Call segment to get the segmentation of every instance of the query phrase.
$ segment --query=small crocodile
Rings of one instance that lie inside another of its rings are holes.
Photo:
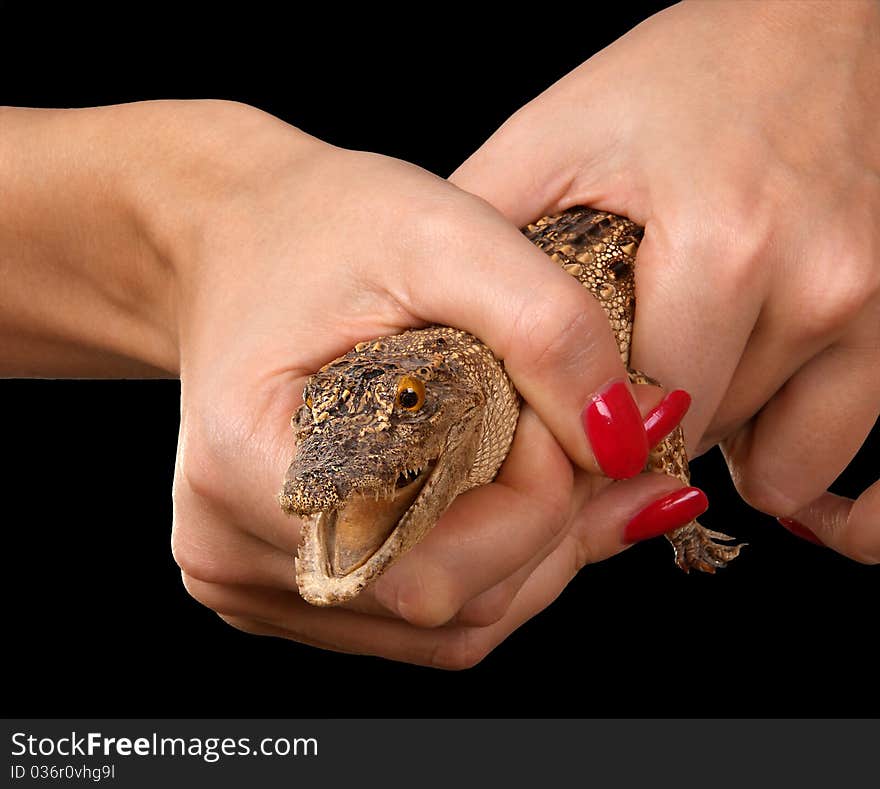
[[[363,342],[310,377],[303,393],[303,404],[292,418],[297,448],[278,499],[283,509],[302,518],[302,540],[296,561],[297,584],[302,597],[314,605],[333,605],[349,600],[424,537],[458,495],[494,479],[512,443],[521,401],[500,360],[473,335],[456,329],[436,326]],[[635,309],[634,264],[643,229],[625,217],[578,206],[528,225],[522,232],[597,297],[607,315],[624,363],[628,365]],[[692,568],[711,573],[737,556],[742,546],[720,544],[733,539],[692,522],[666,534],[675,549],[676,564],[686,571]],[[690,482],[682,430],[678,427],[651,452],[646,469]],[[660,385],[642,373],[628,368],[631,382]]]

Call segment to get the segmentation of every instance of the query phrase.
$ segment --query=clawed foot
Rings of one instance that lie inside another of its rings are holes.
[[[675,548],[675,560],[677,565],[686,572],[693,568],[708,573],[714,573],[716,569],[725,567],[727,563],[736,558],[746,543],[731,545],[720,544],[717,540],[728,542],[735,538],[722,533],[708,529],[694,521],[666,535]]]

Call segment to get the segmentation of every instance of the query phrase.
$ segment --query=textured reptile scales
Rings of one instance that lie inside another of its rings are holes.
[[[458,494],[493,480],[511,444],[519,411],[519,398],[502,365],[485,345],[468,333],[446,327],[431,327],[364,342],[311,377],[303,394],[304,404],[293,417],[298,452],[290,467],[279,500],[284,509],[303,518],[303,538],[296,562],[298,586],[304,599],[325,606],[349,600],[426,534]],[[524,235],[589,290],[603,306],[632,383],[660,384],[629,365],[635,306],[634,264],[643,229],[629,220],[610,213],[579,207],[541,219],[523,229]],[[720,544],[732,538],[692,522],[667,534],[675,550],[676,564],[686,571],[692,568],[711,573],[737,556],[742,546]],[[683,431],[678,427],[651,454],[646,469],[690,482]]]

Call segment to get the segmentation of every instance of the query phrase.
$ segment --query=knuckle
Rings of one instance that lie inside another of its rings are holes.
[[[839,276],[822,283],[822,287],[803,292],[802,314],[806,317],[805,325],[811,335],[821,335],[843,329],[853,321],[867,304],[870,294],[860,283],[843,276]]]
[[[433,572],[433,568],[411,563],[406,575],[393,577],[377,590],[380,600],[388,601],[387,607],[413,626],[423,628],[436,628],[448,623],[459,610],[450,579]],[[426,572],[430,577],[426,578]]]
[[[566,464],[565,472],[567,470],[570,479],[566,480],[567,485],[558,485],[554,487],[555,495],[548,487],[546,495],[537,495],[536,499],[540,505],[540,509],[536,514],[545,525],[547,543],[552,543],[566,530],[569,524],[571,515],[571,498],[572,486],[570,465]]]
[[[557,496],[552,497],[535,496],[533,501],[522,500],[522,510],[528,517],[529,528],[534,530],[532,538],[530,542],[534,551],[545,549],[556,545],[568,535],[572,522],[572,514],[571,492],[569,497],[563,500]]]
[[[205,606],[213,610],[214,608],[212,596],[208,594],[208,588],[204,582],[182,569],[181,570],[181,578],[185,591],[195,600]]]
[[[407,606],[405,612],[401,611],[401,616],[411,625],[422,628],[431,629],[440,627],[448,623],[454,616],[457,610],[456,606],[446,601],[445,602],[425,604],[425,603]]]
[[[172,530],[171,550],[174,561],[183,572],[185,578],[189,578],[206,583],[225,583],[228,579],[222,563],[217,561],[208,547],[201,544],[176,522]]]
[[[177,463],[179,481],[184,483],[183,487],[193,492],[196,496],[209,499],[214,497],[216,491],[222,490],[221,478],[224,465],[223,444],[216,429],[212,429],[208,422],[210,417],[203,411],[197,418],[186,418],[183,432],[185,437],[180,446]],[[180,486],[176,483],[175,494]]]
[[[223,507],[233,509],[236,503],[229,484],[230,475],[242,465],[242,459],[248,455],[257,438],[253,423],[233,417],[238,411],[234,403],[220,396],[213,404],[200,407],[197,414],[186,413],[181,432],[182,439],[179,443],[174,495],[176,501],[187,490],[200,499],[213,502]]]
[[[756,250],[736,249],[731,249],[728,255],[726,265],[719,268],[719,277],[724,293],[742,293],[746,288],[751,289],[755,287],[756,280],[761,276],[758,270],[758,263],[761,256]]]
[[[271,631],[267,626],[249,618],[218,613],[217,616],[224,622],[235,629],[250,635],[265,635]]]
[[[223,617],[232,617],[249,618],[253,616],[254,608],[247,599],[236,594],[228,587],[204,581],[182,570],[181,575],[182,582],[185,590],[194,600],[210,610]]]
[[[730,465],[730,471],[732,479],[739,494],[745,502],[755,509],[775,517],[783,517],[792,515],[808,502],[797,500],[792,491],[786,489],[785,483],[757,468],[753,464],[743,465]]]
[[[609,348],[613,342],[607,319],[586,291],[572,281],[541,295],[540,299],[524,304],[518,313],[514,323],[514,350],[526,364],[539,372],[545,371],[557,376],[581,375],[584,369],[590,369],[591,363],[599,354],[602,343],[608,343]]]
[[[477,198],[456,190],[425,190],[423,184],[421,189],[407,194],[407,199],[393,211],[393,219],[388,225],[394,229],[387,237],[387,247],[392,251],[384,267],[383,287],[408,314],[421,316],[425,310],[431,308],[435,293],[425,285],[451,271],[449,264],[458,261],[468,261],[477,277],[475,251],[485,246],[484,225],[475,226],[474,216],[488,211],[487,205]],[[426,278],[425,271],[432,271],[432,276]],[[444,254],[438,257],[437,250],[443,250]]]
[[[436,585],[429,597],[424,595],[401,597],[398,604],[398,609],[402,617],[413,626],[424,628],[436,628],[445,625],[455,616],[459,609],[459,605],[449,585],[440,583]]]
[[[211,500],[216,498],[218,493],[223,490],[222,477],[222,463],[218,462],[216,454],[212,453],[209,448],[190,443],[186,449],[186,455],[178,461],[179,478],[175,483],[175,496],[179,495],[179,491],[187,489],[200,499]]]
[[[841,330],[853,323],[876,297],[880,283],[880,268],[873,264],[861,250],[853,246],[843,246],[827,253],[828,260],[834,264],[828,276],[806,278],[798,289],[798,309],[805,332],[811,337],[817,337]]]
[[[424,195],[407,204],[404,213],[400,218],[400,227],[397,238],[407,251],[423,257],[442,247],[448,247],[453,240],[460,239],[471,223],[463,221],[465,217],[461,198],[457,192],[437,194],[432,192],[432,195]]]
[[[522,106],[512,113],[496,130],[490,138],[489,142],[479,150],[477,154],[485,154],[486,149],[492,152],[494,161],[499,162],[508,162],[512,160],[521,161],[534,147],[534,130],[546,124],[546,99],[540,100],[535,99]]]
[[[573,578],[581,569],[590,564],[595,563],[598,559],[596,549],[593,543],[591,530],[586,530],[581,536],[571,536],[572,541],[571,550],[568,555],[571,557],[571,563],[569,569],[569,576]]]
[[[518,585],[511,583],[503,583],[466,604],[456,619],[456,623],[463,626],[486,627],[496,624],[506,615],[518,590]]]
[[[429,662],[434,667],[443,669],[460,671],[474,667],[484,659],[491,650],[478,644],[474,637],[476,631],[470,628],[462,628],[444,634],[433,651]]]
[[[689,254],[692,260],[719,260],[719,265],[713,267],[708,273],[710,279],[714,278],[712,285],[717,292],[724,294],[737,294],[761,289],[768,275],[768,270],[766,266],[766,240],[759,236],[750,241],[742,238],[724,238],[705,241]]]
[[[768,231],[759,224],[753,208],[728,195],[708,196],[702,208],[696,208],[688,201],[676,202],[664,216],[657,217],[647,229],[642,247],[652,246],[655,251],[654,257],[662,260],[679,274],[688,273],[698,264],[706,285],[721,293],[741,292],[744,287],[754,288],[757,280],[765,276],[763,263],[768,243]],[[735,230],[742,227],[754,228],[755,232],[744,234]]]
[[[178,521],[175,521],[172,530],[171,549],[173,558],[175,562],[185,575],[196,577],[192,570],[196,568],[198,563],[196,559],[196,551],[193,551],[191,543],[183,534],[183,530]]]
[[[836,547],[842,553],[857,562],[871,566],[880,564],[880,542],[875,541],[875,544],[866,544],[865,535],[852,532],[844,532],[838,542]]]

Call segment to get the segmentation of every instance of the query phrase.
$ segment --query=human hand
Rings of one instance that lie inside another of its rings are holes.
[[[626,375],[604,313],[589,294],[483,202],[414,167],[385,157],[333,149],[251,109],[226,107],[206,125],[229,130],[230,157],[220,154],[206,169],[212,176],[189,201],[188,232],[168,220],[180,274],[179,316],[182,417],[174,496],[173,550],[190,593],[235,626],[250,632],[281,636],[325,647],[449,667],[470,666],[557,596],[579,568],[623,549],[625,525],[649,504],[681,489],[679,481],[649,473],[608,488],[594,456],[628,466],[627,477],[643,469],[648,447],[637,406],[617,416],[611,449],[636,445],[635,457],[613,458],[588,442],[581,419],[593,392]],[[526,402],[514,444],[497,482],[460,496],[425,540],[345,608],[323,609],[307,605],[297,594],[292,559],[300,539],[296,520],[283,515],[275,499],[293,450],[289,423],[309,374],[361,341],[436,321],[473,332],[497,352]],[[640,410],[645,414],[663,395],[654,387],[635,387]]]
[[[826,3],[685,2],[657,14],[578,68],[511,117],[450,179],[459,186],[485,198],[517,225],[571,205],[585,204],[623,214],[647,227],[636,267],[638,302],[633,344],[632,366],[693,394],[694,404],[683,424],[690,448],[699,454],[720,441],[739,493],[757,509],[800,522],[827,545],[861,562],[880,562],[880,483],[872,486],[855,502],[824,492],[858,450],[880,413],[880,86],[880,5],[874,2]]]
[[[663,395],[654,387],[605,386],[625,374],[603,311],[588,293],[483,202],[414,167],[383,157],[334,149],[253,108],[221,102],[156,102],[70,111],[0,108],[0,257],[5,283],[0,295],[0,374],[107,377],[181,374],[181,425],[174,493],[173,549],[189,592],[237,626],[326,646],[451,667],[469,666],[555,597],[581,565],[616,553],[638,533],[665,531],[690,520],[703,495],[657,474],[634,477],[604,492],[608,476],[636,476],[646,461],[648,440],[663,438],[641,420]],[[298,521],[283,514],[276,499],[294,447],[290,424],[308,374],[361,340],[431,322],[446,322],[474,333],[495,348],[527,402],[509,458],[495,483],[462,496],[428,537],[346,610],[311,608],[296,593],[293,559],[299,540]],[[600,430],[582,412],[599,396],[609,412]],[[659,498],[665,507],[662,517],[646,524]]]

